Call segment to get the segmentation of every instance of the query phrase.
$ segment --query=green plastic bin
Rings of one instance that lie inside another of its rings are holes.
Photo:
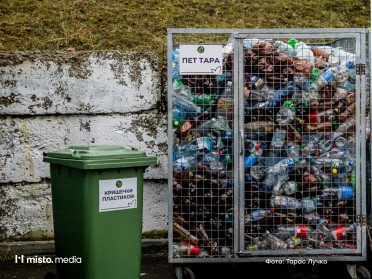
[[[44,162],[50,162],[55,239],[56,256],[60,262],[57,266],[57,274],[60,279],[123,279],[140,278],[143,193],[143,174],[146,167],[156,164],[156,157],[148,157],[144,152],[126,149],[120,146],[93,146],[87,147],[73,146],[63,150],[44,154]],[[72,263],[62,263],[67,260]],[[78,263],[80,257],[82,263]]]

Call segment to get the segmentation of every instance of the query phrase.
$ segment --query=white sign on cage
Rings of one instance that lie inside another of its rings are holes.
[[[222,72],[223,49],[223,45],[180,45],[180,55],[179,59],[180,67],[180,75],[220,75]]]

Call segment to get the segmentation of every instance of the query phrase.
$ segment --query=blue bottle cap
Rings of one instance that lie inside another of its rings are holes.
[[[252,176],[250,175],[246,175],[246,178],[248,182],[251,182],[252,180]]]

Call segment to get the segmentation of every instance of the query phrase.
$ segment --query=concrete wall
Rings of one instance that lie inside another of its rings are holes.
[[[82,52],[72,53],[50,52],[34,52],[32,53],[0,53],[0,241],[19,239],[43,239],[53,237],[53,232],[50,188],[49,179],[49,165],[42,162],[43,152],[58,150],[73,145],[90,145],[113,144],[143,150],[149,155],[156,155],[159,163],[145,172],[143,230],[166,229],[166,195],[167,151],[166,114],[158,108],[162,107],[161,76],[156,58],[150,54],[111,52]]]

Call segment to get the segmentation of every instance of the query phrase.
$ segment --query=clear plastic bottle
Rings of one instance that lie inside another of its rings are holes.
[[[272,196],[270,200],[270,206],[273,207],[281,208],[286,209],[301,209],[302,207],[302,205],[300,201],[295,198],[286,196]]]
[[[313,230],[311,227],[304,225],[294,225],[290,226],[278,226],[275,232],[275,235],[279,236],[281,238],[293,237],[300,238],[305,238],[310,236],[313,234]]]
[[[226,167],[226,166],[222,161],[221,163],[219,154],[214,153],[210,153],[208,154],[204,154],[203,159],[203,163],[208,166],[209,170],[214,171],[220,171],[225,169]]]
[[[305,156],[309,157],[313,155],[318,149],[318,143],[320,140],[319,136],[315,135],[311,135],[307,137],[307,141],[304,142],[302,148],[302,155]]]
[[[268,231],[266,231],[266,238],[268,241],[270,245],[272,250],[277,250],[288,249],[288,244],[284,241],[282,240],[278,237]]]
[[[282,41],[278,41],[280,40],[274,42],[275,47],[276,46],[279,53],[284,53],[291,56],[295,56],[296,52],[294,48],[288,44]]]
[[[348,226],[341,226],[337,227],[332,230],[332,235],[335,240],[340,240],[346,237],[348,233],[357,231],[356,230],[356,224],[352,224]]]
[[[298,42],[298,41],[294,39],[290,39],[288,42],[288,44],[292,46],[295,52],[295,54],[294,56],[302,60],[304,59],[308,59],[311,61],[313,61],[314,55],[312,51],[310,46],[309,46],[303,42]]]
[[[320,91],[321,90],[328,84],[333,80],[334,76],[334,72],[333,68],[331,68],[322,73],[322,74],[317,80],[313,82],[309,88],[310,93],[315,93]]]
[[[196,256],[200,254],[201,252],[201,248],[198,247],[193,245],[179,244],[173,244],[173,253],[176,255],[186,255],[190,256],[191,255]]]
[[[261,40],[259,39],[254,38],[250,38],[248,39],[244,39],[243,42],[243,47],[248,50],[250,51],[252,50],[254,45],[258,43]]]
[[[313,123],[311,124],[318,123],[327,122],[331,121],[334,117],[337,111],[337,109],[329,109],[321,112],[313,113],[312,112],[309,116],[309,123]]]
[[[244,218],[244,223],[246,224],[251,223],[251,222],[260,220],[264,218],[273,212],[271,211],[273,210],[265,209],[254,209],[250,214],[246,214]]]
[[[308,86],[311,82],[305,74],[301,73],[295,73],[293,77],[294,84],[300,88],[303,89],[307,89],[306,86]]]
[[[323,185],[329,185],[327,184],[331,183],[331,175],[329,174],[324,173],[321,167],[317,165],[311,165],[310,170],[311,168],[311,173],[313,173],[317,179],[318,183],[320,183]]]
[[[279,111],[276,116],[276,122],[280,125],[287,125],[294,121],[295,115],[295,109],[293,105],[293,102],[289,100],[289,101],[284,102],[283,105]]]
[[[268,168],[267,172],[269,173],[267,174],[287,174],[293,170],[299,168],[306,166],[306,160],[300,160],[300,158],[295,159],[289,158],[284,158],[274,165]]]
[[[178,159],[176,159],[173,163],[173,167],[174,171],[184,171],[189,169],[196,163],[196,159],[195,156],[188,156],[186,157],[182,157]]]
[[[291,141],[292,142],[288,142],[287,147],[287,154],[288,158],[297,159],[295,158],[300,158],[300,150],[299,146],[294,143]]]
[[[324,200],[334,199],[347,200],[352,200],[354,197],[354,190],[353,186],[349,185],[346,185],[342,186],[329,188],[325,188],[320,195],[317,196],[317,199]]]
[[[268,166],[272,166],[282,159],[282,152],[284,145],[286,141],[286,136],[287,134],[285,130],[277,128],[274,133],[273,136],[271,143],[270,151],[268,155],[269,158],[266,159],[266,165]]]
[[[212,118],[212,119],[205,122],[198,126],[197,129],[198,130],[207,131],[205,130],[222,131],[230,131],[229,123],[227,119],[221,116],[220,116],[216,118]]]
[[[182,112],[185,116],[185,118],[190,118],[194,116],[196,116],[202,112],[201,108],[195,104],[193,102],[183,95],[175,94],[174,92],[173,97],[173,105],[175,109],[177,109]]]

